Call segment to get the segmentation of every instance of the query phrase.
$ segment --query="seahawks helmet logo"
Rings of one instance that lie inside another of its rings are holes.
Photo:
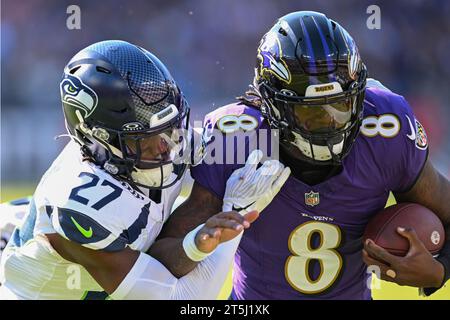
[[[276,77],[285,82],[290,83],[291,79],[291,75],[287,67],[286,63],[282,59],[282,53],[280,43],[277,35],[271,32],[264,36],[258,49],[258,57],[260,60],[260,70],[261,76],[264,71],[267,71],[275,75]]]
[[[75,107],[83,111],[84,111],[84,118],[89,117],[93,112],[97,106],[98,101],[98,97],[96,93],[88,86],[83,83],[82,80],[75,76],[71,75],[67,75],[60,84],[61,98],[62,102]]]

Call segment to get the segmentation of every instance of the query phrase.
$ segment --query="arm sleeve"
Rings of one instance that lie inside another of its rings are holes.
[[[133,267],[119,286],[110,296],[114,299],[137,300],[205,300],[216,299],[225,281],[232,264],[233,258],[243,233],[242,232],[239,236],[219,246],[214,253],[201,262],[195,269],[188,274],[178,279],[174,276],[158,261],[147,254],[141,253]]]

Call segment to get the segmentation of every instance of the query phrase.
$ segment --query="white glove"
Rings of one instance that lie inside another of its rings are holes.
[[[228,180],[226,186],[225,195],[224,195],[222,211],[238,210],[243,215],[253,210],[261,212],[267,207],[287,180],[291,172],[289,167],[284,168],[284,165],[277,160],[266,160],[261,167],[257,169],[258,164],[263,156],[262,150],[254,150],[249,156],[244,167],[235,170]]]

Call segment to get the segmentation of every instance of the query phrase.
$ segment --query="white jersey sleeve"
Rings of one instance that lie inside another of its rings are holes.
[[[128,184],[115,179],[95,165],[87,162],[78,161],[74,163],[75,158],[69,151],[63,153],[67,155],[52,165],[51,172],[45,176],[35,192],[34,199],[37,209],[41,216],[38,221],[48,221],[49,226],[43,228],[48,234],[48,227],[63,237],[90,249],[109,251],[119,251],[136,242],[140,243],[132,249],[145,249],[150,243],[143,244],[149,236],[144,237],[145,233],[157,233],[164,220],[158,207],[148,198],[132,189]],[[45,222],[38,225],[44,226]],[[74,152],[79,152],[76,148]]]
[[[150,212],[151,201],[128,189],[123,185],[97,172],[83,171],[71,185],[61,199],[55,199],[51,201],[54,205],[46,209],[47,214],[55,231],[66,239],[73,241],[93,250],[119,251],[136,241],[146,227],[155,227],[154,223],[149,226],[148,220],[152,216]],[[152,213],[157,215],[159,211],[152,208]]]

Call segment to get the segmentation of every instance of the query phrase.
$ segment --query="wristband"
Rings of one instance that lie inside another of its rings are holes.
[[[204,225],[203,223],[196,228],[188,233],[183,240],[183,247],[186,254],[191,260],[197,262],[201,261],[213,253],[215,250],[209,253],[206,253],[198,249],[195,243],[195,238],[198,232]]]

